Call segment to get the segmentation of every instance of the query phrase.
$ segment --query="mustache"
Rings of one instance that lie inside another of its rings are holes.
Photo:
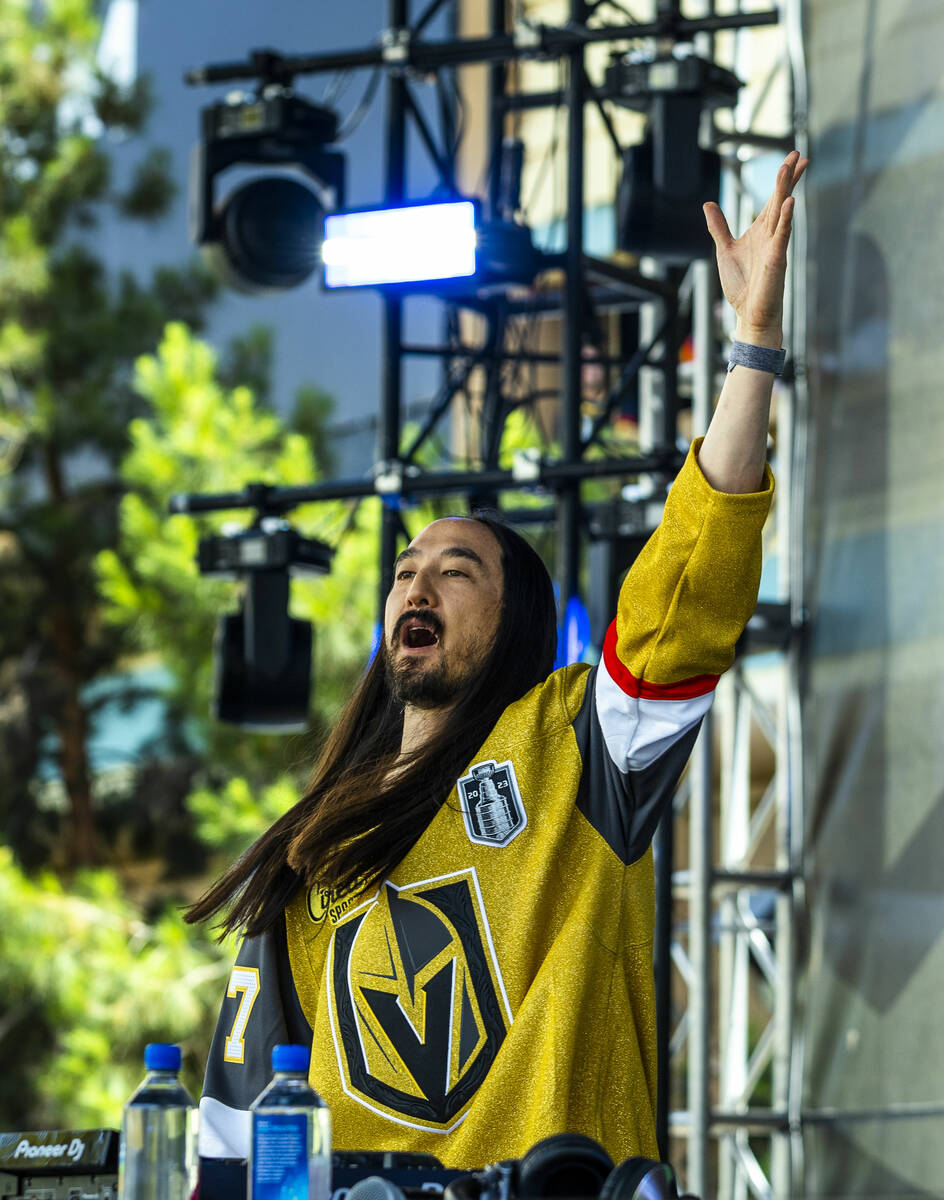
[[[397,619],[390,638],[391,645],[397,646],[403,628],[408,622],[414,621],[432,630],[437,636],[441,635],[444,625],[442,620],[435,612],[416,611],[404,613]]]

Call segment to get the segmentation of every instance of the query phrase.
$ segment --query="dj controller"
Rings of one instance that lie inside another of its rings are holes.
[[[580,1134],[559,1134],[537,1143],[519,1160],[503,1161],[473,1172],[445,1168],[433,1155],[383,1151],[335,1152],[332,1156],[332,1200],[425,1200],[445,1194],[444,1200],[551,1200],[569,1196],[578,1200],[698,1200],[680,1195],[674,1173],[668,1164],[634,1156],[615,1166],[600,1144]],[[86,1130],[45,1130],[0,1134],[0,1200],[118,1200],[118,1131],[107,1129]],[[243,1159],[200,1159],[198,1194],[191,1200],[247,1200],[247,1164]]]
[[[117,1200],[117,1182],[119,1133],[115,1130],[99,1129],[80,1131],[45,1130],[0,1134],[0,1200]],[[406,1194],[417,1191],[434,1196],[462,1172],[445,1168],[432,1155],[373,1151],[335,1153],[332,1157],[333,1200],[340,1200],[356,1182],[371,1177],[384,1177]],[[201,1159],[199,1181],[199,1200],[246,1200],[246,1163],[242,1160]]]

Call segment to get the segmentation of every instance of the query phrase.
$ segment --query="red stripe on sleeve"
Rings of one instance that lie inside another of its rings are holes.
[[[714,690],[719,679],[718,675],[701,675],[670,684],[654,684],[634,676],[617,656],[617,629],[615,619],[607,631],[603,648],[603,661],[608,674],[622,691],[631,697],[658,700],[684,700],[704,695]]]

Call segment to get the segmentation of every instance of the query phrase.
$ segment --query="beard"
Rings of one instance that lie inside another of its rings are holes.
[[[459,657],[441,654],[437,662],[433,663],[397,655],[400,629],[405,618],[401,618],[394,630],[385,657],[385,676],[392,697],[398,704],[428,710],[449,706],[456,702],[485,666],[489,648],[483,643],[474,643]],[[426,618],[440,636],[443,627],[434,613]]]
[[[472,678],[469,673],[452,671],[446,662],[440,661],[434,665],[409,660],[391,661],[388,656],[385,666],[387,682],[394,700],[401,705],[409,705],[421,709],[437,709],[454,703],[465,689]]]

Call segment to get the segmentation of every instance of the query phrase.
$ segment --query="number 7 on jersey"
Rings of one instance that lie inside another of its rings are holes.
[[[233,1024],[225,1042],[224,1059],[228,1062],[243,1064],[245,1052],[245,1032],[253,1006],[260,990],[260,977],[258,968],[235,966],[232,971],[226,993],[228,998],[233,998],[242,993]]]

